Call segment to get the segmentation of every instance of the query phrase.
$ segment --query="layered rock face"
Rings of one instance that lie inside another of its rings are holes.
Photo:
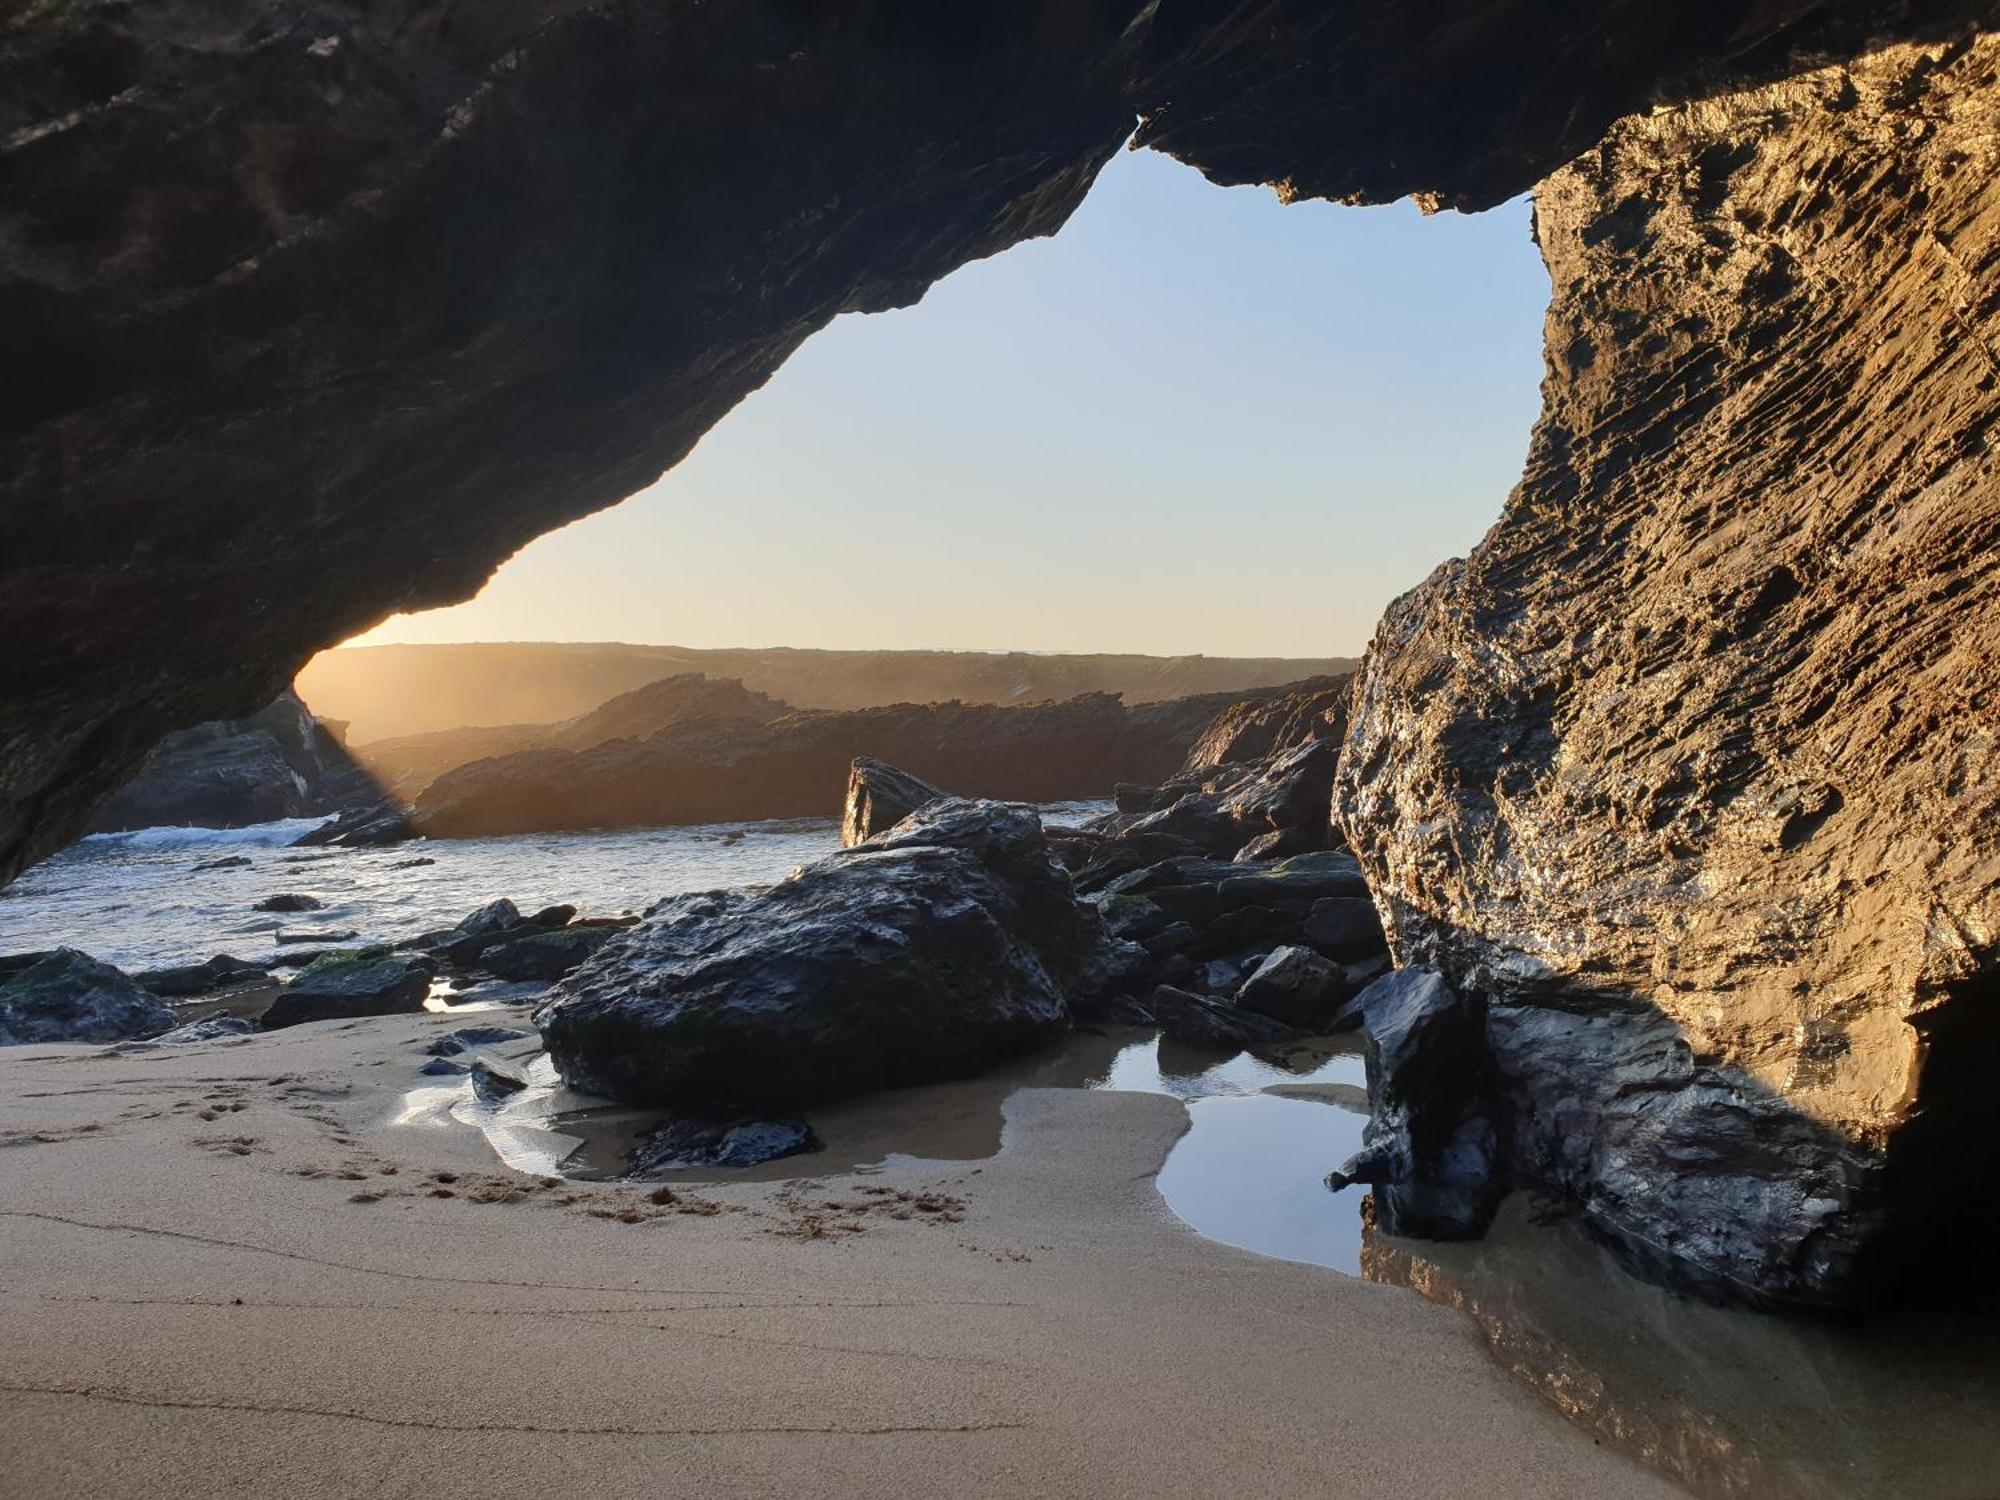
[[[1899,1256],[1986,1245],[1994,1210],[2000,1023],[1994,944],[2000,925],[2000,694],[1991,669],[2000,630],[2000,259],[2000,40],[1893,47],[1775,85],[1619,121],[1600,145],[1537,189],[1536,227],[1553,279],[1546,405],[1522,484],[1482,546],[1391,607],[1364,667],[1336,792],[1336,814],[1369,875],[1399,963],[1428,965],[1487,998],[1519,1176],[1581,1200],[1593,1224],[1669,1274],[1757,1298],[1823,1303],[1855,1299]]]

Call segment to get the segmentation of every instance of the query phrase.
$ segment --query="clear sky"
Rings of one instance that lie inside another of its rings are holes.
[[[708,435],[688,460],[639,496],[530,544],[469,604],[389,621],[363,641],[610,640],[704,646],[921,647],[1258,655],[1358,654],[1384,604],[1480,537],[1518,476],[1537,402],[1546,275],[1530,242],[1525,199],[1475,218],[1311,203],[1283,207],[1267,189],[1219,189],[1166,157],[1121,152],[1063,233],[961,269],[911,309],[839,319]]]

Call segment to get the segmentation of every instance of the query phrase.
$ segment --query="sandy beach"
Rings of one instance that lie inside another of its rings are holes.
[[[1193,1234],[1164,1210],[1151,1181],[1186,1118],[1170,1098],[1041,1089],[1013,1096],[1002,1154],[984,1163],[684,1190],[663,1204],[644,1188],[547,1182],[502,1171],[474,1129],[391,1125],[426,1040],[454,1023],[426,1016],[316,1025],[236,1041],[122,1055],[91,1046],[22,1048],[0,1055],[0,1222],[6,1278],[0,1490],[11,1496],[390,1496],[1147,1495],[1367,1493],[1380,1496],[1655,1495],[1674,1491],[1568,1425],[1489,1363],[1466,1320],[1403,1291],[1229,1249]]]

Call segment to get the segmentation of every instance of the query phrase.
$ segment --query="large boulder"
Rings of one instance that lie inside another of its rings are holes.
[[[75,949],[58,948],[13,971],[0,986],[0,1045],[67,1042],[107,1042],[150,1037],[169,1031],[177,1024],[175,1013],[119,970]]]
[[[873,757],[856,757],[851,765],[843,808],[841,839],[842,847],[852,847],[879,833],[884,832],[924,806],[949,795],[932,784]]]
[[[1069,1026],[1069,992],[1089,989],[1110,941],[1096,912],[1078,902],[1048,850],[1037,815],[1026,806],[954,799],[931,804],[882,835],[799,870],[773,887],[678,896],[653,907],[644,923],[559,985],[536,1016],[557,1069],[572,1087],[708,1118],[782,1115],[854,1093],[963,1076],[1050,1042]]]
[[[429,961],[378,950],[328,954],[304,968],[264,1013],[260,1021],[266,1030],[331,1019],[351,1019],[423,1010],[433,969]]]

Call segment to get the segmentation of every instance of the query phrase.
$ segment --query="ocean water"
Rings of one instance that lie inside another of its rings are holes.
[[[769,882],[840,847],[838,822],[829,818],[461,840],[421,840],[375,849],[295,849],[287,846],[320,820],[290,820],[238,829],[161,828],[91,836],[34,867],[0,893],[0,954],[69,945],[129,971],[199,961],[219,952],[258,961],[281,951],[278,933],[355,932],[357,942],[391,942],[452,924],[490,901],[508,896],[524,911],[566,903],[593,917],[638,912],[666,895]],[[324,904],[318,911],[279,915],[254,911],[257,902],[277,893],[308,894]],[[1074,825],[1109,809],[1104,801],[1053,804],[1042,810],[1050,826]],[[201,870],[196,867],[225,858],[248,859],[245,867]]]

